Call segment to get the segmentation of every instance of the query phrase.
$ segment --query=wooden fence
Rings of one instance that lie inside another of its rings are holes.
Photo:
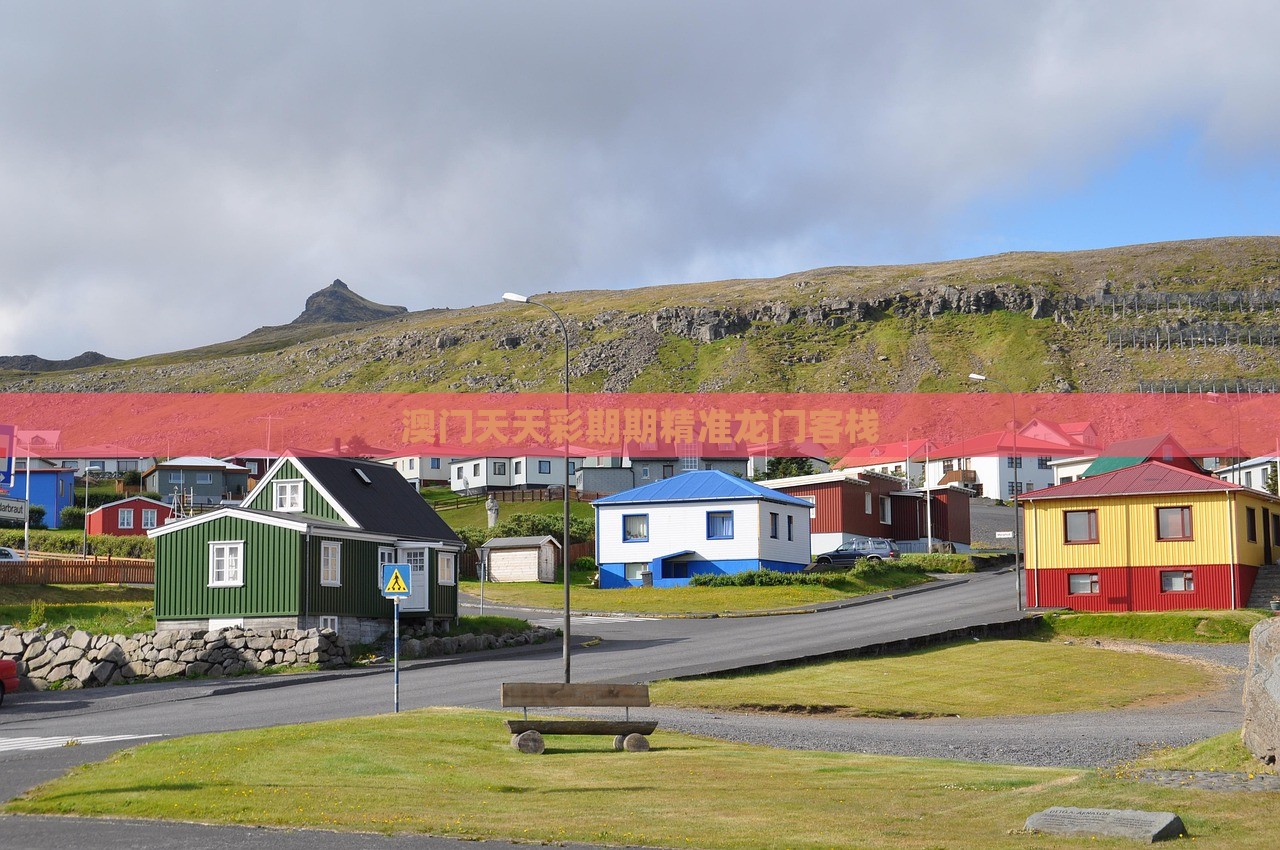
[[[122,584],[154,584],[155,567],[152,561],[143,559],[103,557],[99,558],[63,558],[52,557],[19,564],[8,564],[0,567],[0,585],[91,584],[109,583]]]

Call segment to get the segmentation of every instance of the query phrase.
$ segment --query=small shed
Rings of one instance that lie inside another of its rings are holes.
[[[549,535],[540,537],[493,538],[482,545],[481,552],[488,565],[487,579],[496,582],[523,582],[530,581],[555,582],[557,565],[559,561],[560,543],[553,537]]]

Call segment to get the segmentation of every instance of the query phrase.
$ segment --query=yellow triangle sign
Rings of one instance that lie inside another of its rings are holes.
[[[408,593],[409,589],[402,576],[399,569],[393,571],[384,589],[384,593]]]

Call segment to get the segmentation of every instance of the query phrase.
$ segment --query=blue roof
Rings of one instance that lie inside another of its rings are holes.
[[[776,491],[718,470],[688,472],[595,500],[594,505],[698,501],[750,500],[760,500],[795,506],[812,507],[811,502]]]

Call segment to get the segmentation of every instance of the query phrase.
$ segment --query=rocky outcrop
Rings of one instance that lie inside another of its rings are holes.
[[[86,351],[80,355],[66,360],[50,360],[34,355],[0,356],[0,370],[11,370],[27,372],[40,372],[59,371],[86,368],[120,361],[116,358],[111,358],[94,351]]]
[[[11,628],[0,631],[0,657],[15,659],[23,686],[42,691],[51,687],[70,689],[169,678],[218,677],[257,672],[267,667],[317,664],[323,668],[346,666],[350,661],[350,652],[343,638],[331,630],[305,630],[283,629],[260,633],[233,628],[216,631],[169,631],[124,635],[95,635],[79,630],[26,630]]]
[[[1243,743],[1252,754],[1267,764],[1274,764],[1280,749],[1280,618],[1273,618],[1258,623],[1250,632],[1250,650],[1243,697],[1245,715],[1242,732]]]
[[[355,293],[341,279],[335,279],[331,285],[314,293],[307,298],[304,311],[290,324],[334,323],[374,321],[407,313],[406,307],[377,304]]]

